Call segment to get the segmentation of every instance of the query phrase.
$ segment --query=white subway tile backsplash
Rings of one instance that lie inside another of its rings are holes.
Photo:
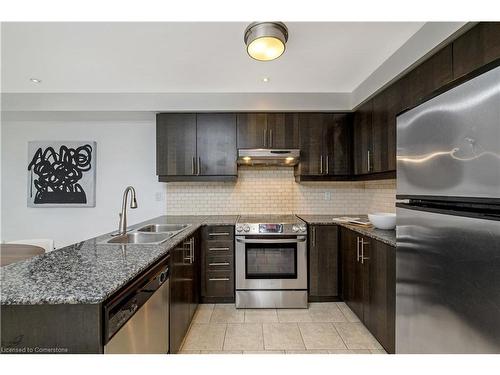
[[[167,214],[175,215],[186,214],[197,214],[201,215],[220,214],[260,213],[265,214],[301,213],[308,214],[360,214],[378,211],[395,212],[396,180],[369,181],[365,182],[335,182],[295,183],[293,169],[288,167],[276,168],[241,167],[238,171],[238,179],[236,183],[220,182],[192,183],[167,183]],[[325,192],[330,192],[330,199],[325,199]]]

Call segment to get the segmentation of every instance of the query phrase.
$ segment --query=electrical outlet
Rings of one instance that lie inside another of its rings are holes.
[[[161,202],[163,199],[163,193],[161,192],[156,192],[155,195],[155,199],[157,202]]]
[[[331,200],[331,192],[327,191],[325,192],[324,193],[324,200]]]

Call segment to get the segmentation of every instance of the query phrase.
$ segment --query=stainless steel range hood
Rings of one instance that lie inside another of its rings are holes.
[[[300,153],[300,149],[238,149],[238,157],[237,161],[238,165],[283,166],[295,166],[299,161]]]

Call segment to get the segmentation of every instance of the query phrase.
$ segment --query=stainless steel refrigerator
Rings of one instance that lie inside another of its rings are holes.
[[[396,353],[500,353],[500,67],[496,67],[398,116],[397,121],[397,199],[397,215]]]

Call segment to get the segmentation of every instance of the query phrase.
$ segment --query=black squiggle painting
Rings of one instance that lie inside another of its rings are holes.
[[[59,142],[45,142],[42,146],[41,142],[30,142],[30,156],[31,160],[28,166],[29,176],[28,202],[33,206],[46,205],[63,206],[94,206],[95,186],[94,156],[95,148],[95,142],[67,142],[63,144]],[[89,201],[89,189],[91,201]]]

